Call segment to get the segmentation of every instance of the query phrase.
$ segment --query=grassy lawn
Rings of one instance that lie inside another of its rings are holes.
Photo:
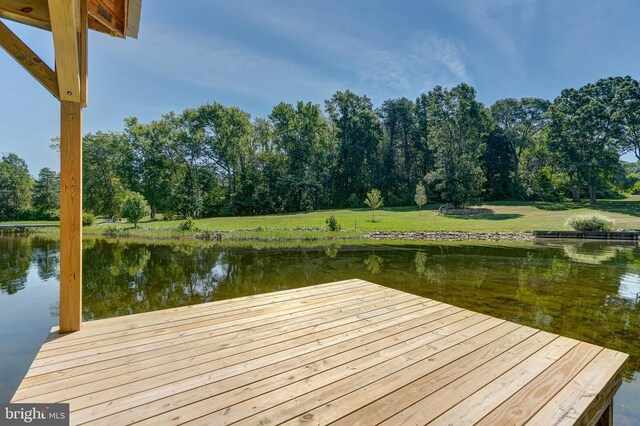
[[[374,223],[369,209],[324,210],[306,213],[254,216],[195,219],[197,229],[230,232],[237,239],[249,239],[254,238],[271,240],[284,239],[315,239],[322,237],[356,238],[372,231],[393,231],[397,232],[420,231],[451,231],[484,233],[501,232],[529,232],[533,230],[552,230],[567,229],[564,223],[571,215],[597,212],[614,219],[613,228],[640,229],[640,195],[624,200],[600,200],[598,206],[592,207],[586,203],[578,204],[567,202],[500,202],[488,203],[480,207],[494,211],[490,214],[460,216],[440,215],[436,212],[440,204],[430,204],[419,213],[415,207],[384,208],[376,211]],[[123,222],[113,225],[133,236],[147,236],[159,238],[178,238],[193,235],[197,231],[176,232],[180,220],[168,221],[160,220],[152,222],[147,220],[139,223],[140,229],[133,230],[130,223]],[[338,234],[318,231],[326,228],[325,221],[331,215],[335,216],[344,231]],[[89,236],[103,233],[107,225],[99,222],[95,225],[84,229]]]
[[[571,215],[598,212],[613,219],[615,228],[640,229],[640,195],[626,200],[602,200],[597,207],[591,207],[587,204],[576,204],[568,202],[539,203],[523,202],[503,202],[489,203],[481,207],[493,210],[494,214],[459,216],[439,215],[435,212],[441,204],[433,204],[426,206],[420,214],[415,207],[384,208],[375,212],[376,221],[372,222],[372,212],[366,209],[323,210],[308,213],[239,217],[195,219],[196,226],[201,229],[224,230],[254,230],[259,227],[265,230],[300,228],[324,228],[326,219],[333,214],[343,228],[359,234],[374,231],[449,231],[472,232],[528,232],[535,229],[543,230],[566,229],[564,223]],[[145,228],[157,228],[176,227],[180,221],[157,221],[140,224]]]

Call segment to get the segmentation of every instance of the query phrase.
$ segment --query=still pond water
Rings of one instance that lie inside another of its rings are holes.
[[[615,402],[616,425],[640,425],[640,331],[640,248],[635,244],[579,243],[494,243],[430,243],[426,245],[398,245],[331,246],[311,249],[253,248],[227,248],[214,245],[118,242],[99,240],[85,240],[83,312],[85,321],[293,288],[356,277],[519,323],[626,352],[632,356]],[[0,237],[0,403],[10,399],[51,327],[57,324],[59,265],[58,242],[44,239]]]

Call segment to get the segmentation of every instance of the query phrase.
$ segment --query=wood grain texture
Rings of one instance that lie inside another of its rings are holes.
[[[51,28],[48,5],[46,0],[0,0],[0,18],[3,18],[35,27],[46,30],[50,30]]]
[[[58,83],[57,77],[54,71],[35,53],[14,33],[0,20],[0,46],[11,56],[28,72],[55,97],[58,98],[59,94]]]
[[[59,94],[59,100],[80,103],[81,101],[80,78],[80,64],[78,44],[78,34],[80,31],[79,22],[79,0],[49,0],[49,10],[55,55],[56,73],[58,78]]]
[[[592,424],[604,417],[611,418],[611,404],[627,355],[356,279],[335,283],[90,322],[79,332],[63,336],[52,330],[12,402],[69,402],[72,424],[112,425],[137,424],[334,424],[339,425],[406,424]]]
[[[61,191],[60,198],[60,301],[59,308],[60,318],[59,329],[61,333],[77,331],[81,328],[82,310],[82,111],[80,103],[75,102],[61,101],[60,157],[61,161],[60,178]]]

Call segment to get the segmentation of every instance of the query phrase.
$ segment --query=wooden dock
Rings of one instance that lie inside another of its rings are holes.
[[[348,425],[397,424],[579,424],[610,423],[613,396],[620,383],[625,354],[359,280],[350,280],[334,283],[84,323],[81,331],[60,336],[54,328],[42,347],[11,402],[69,402],[72,424],[122,425],[134,423],[151,424],[330,424]]]
[[[635,241],[639,240],[640,232],[636,231],[570,231],[566,230],[554,231],[549,231],[535,230],[531,232],[535,238],[553,238],[560,239],[565,238],[597,240],[612,240]]]

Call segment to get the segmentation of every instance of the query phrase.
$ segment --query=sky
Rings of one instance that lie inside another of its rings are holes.
[[[553,100],[563,88],[578,87],[603,77],[629,75],[640,80],[640,0],[385,0],[183,0],[178,8],[175,1],[147,0],[143,2],[139,39],[122,40],[91,31],[89,42],[89,106],[84,112],[84,131],[122,130],[124,117],[137,116],[143,121],[158,119],[162,114],[217,101],[239,107],[255,116],[266,116],[277,102],[310,101],[321,104],[338,90],[348,90],[368,95],[377,107],[384,99],[404,97],[412,99],[436,85],[453,86],[464,81],[476,87],[478,99],[486,105],[505,97],[540,97]],[[34,176],[42,166],[59,170],[58,154],[49,148],[50,140],[59,133],[59,106],[53,97],[5,53],[0,51],[0,155],[14,152],[26,160]],[[6,22],[46,63],[53,64],[52,33]]]

